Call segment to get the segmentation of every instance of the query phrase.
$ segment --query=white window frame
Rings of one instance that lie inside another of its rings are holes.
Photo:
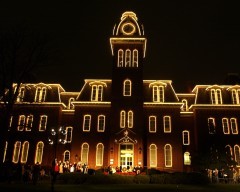
[[[155,116],[149,116],[149,132],[152,133],[156,133],[157,121],[157,117]]]
[[[124,51],[121,49],[119,49],[118,52],[118,65],[116,66],[121,67],[125,66],[124,65],[123,61],[124,63]]]
[[[188,130],[184,130],[182,133],[183,141],[183,145],[190,145],[190,132]]]
[[[172,155],[172,146],[170,144],[166,144],[164,147],[164,155],[165,163],[165,167],[172,167],[172,158],[173,160]],[[170,149],[167,148],[168,146],[169,148]]]
[[[230,122],[232,134],[238,134],[238,128],[237,119],[235,118],[230,118]]]
[[[149,147],[149,153],[150,163],[150,167],[157,167],[157,146],[155,144],[151,144]]]
[[[83,123],[83,131],[86,132],[90,132],[91,126],[91,115],[87,114],[85,116],[84,114],[83,120],[84,118]]]
[[[48,116],[46,115],[42,115],[40,116],[39,127],[39,131],[46,131],[47,124],[48,118]]]
[[[82,163],[86,163],[84,164],[88,165],[88,161],[89,149],[89,144],[85,142],[85,143],[82,144],[81,149],[81,159]]]
[[[40,165],[42,162],[43,153],[44,147],[44,143],[41,141],[39,141],[36,146],[35,155],[34,163],[37,164],[37,161]]]
[[[25,126],[25,122],[26,118],[25,115],[19,115],[18,124],[18,129],[17,127],[18,131],[24,131]]]
[[[133,58],[132,63],[132,67],[138,67],[138,51],[139,50],[135,49],[133,51]]]
[[[131,96],[132,90],[132,84],[131,80],[127,79],[126,79],[123,84],[123,96]]]
[[[105,115],[98,115],[98,120],[97,131],[100,132],[104,132],[105,130]]]
[[[228,118],[222,118],[222,122],[223,132],[225,134],[230,134],[229,120]]]
[[[20,141],[16,141],[14,145],[14,149],[13,153],[12,162],[16,164],[17,163],[19,162],[20,153],[21,147],[21,142]]]
[[[102,143],[98,143],[96,147],[96,166],[102,166],[103,164],[104,150],[104,145]]]
[[[172,130],[171,125],[171,116],[164,116],[163,118],[164,132],[165,133],[171,133]]]
[[[26,140],[22,145],[21,159],[21,163],[26,163],[28,158],[29,144],[28,140],[27,142]]]

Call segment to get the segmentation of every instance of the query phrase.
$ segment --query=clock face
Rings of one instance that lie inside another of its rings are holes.
[[[135,31],[135,26],[131,23],[126,23],[122,25],[122,32],[126,35],[132,35]]]

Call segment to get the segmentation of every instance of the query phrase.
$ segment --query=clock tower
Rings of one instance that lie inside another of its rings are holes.
[[[126,167],[138,165],[144,166],[144,156],[142,152],[144,141],[144,135],[143,108],[143,61],[145,56],[147,39],[144,36],[143,26],[139,24],[135,12],[128,11],[123,13],[120,22],[113,28],[113,35],[110,39],[110,43],[113,57],[112,76],[112,89],[111,112],[111,129],[110,146],[111,150],[110,157],[110,164],[117,166]]]

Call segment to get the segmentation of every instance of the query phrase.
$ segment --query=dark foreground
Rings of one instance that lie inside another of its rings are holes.
[[[127,191],[133,192],[137,191],[138,192],[191,192],[240,192],[240,184],[211,184],[203,186],[180,185],[166,184],[125,184],[117,185],[119,184],[99,185],[89,185],[85,184],[79,185],[71,185],[55,184],[52,190],[50,183],[38,183],[37,185],[20,183],[0,183],[0,191],[13,192],[53,192],[51,191],[58,192],[113,192],[111,191],[118,192],[129,192]]]

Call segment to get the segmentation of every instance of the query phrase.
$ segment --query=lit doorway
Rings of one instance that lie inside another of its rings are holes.
[[[129,144],[131,143],[127,144],[120,144],[120,166],[123,168],[128,169],[132,167],[133,163],[133,144]]]

